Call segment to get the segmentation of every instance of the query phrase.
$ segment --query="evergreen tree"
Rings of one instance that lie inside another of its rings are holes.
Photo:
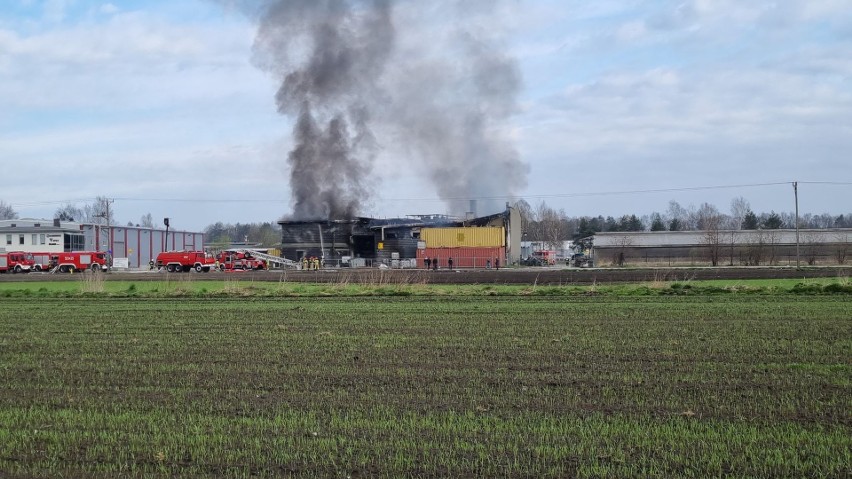
[[[762,223],[762,227],[765,229],[781,229],[784,225],[783,221],[779,215],[773,211],[765,219]]]
[[[749,210],[745,214],[741,225],[741,229],[746,230],[754,230],[758,229],[759,224],[757,216],[753,211]]]
[[[660,214],[658,213],[652,213],[652,221],[650,229],[652,231],[666,231],[666,226]]]
[[[683,225],[680,219],[676,218],[672,218],[669,224],[669,231],[680,231],[683,229]]]

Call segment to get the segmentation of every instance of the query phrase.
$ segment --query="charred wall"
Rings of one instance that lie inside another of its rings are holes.
[[[365,257],[370,257],[374,250],[373,241],[373,233],[369,228],[369,219],[356,219],[354,220],[326,221],[285,221],[279,222],[282,228],[282,253],[285,258],[297,260],[304,256],[324,257],[328,259],[335,259],[342,256]],[[368,256],[364,254],[369,251]]]

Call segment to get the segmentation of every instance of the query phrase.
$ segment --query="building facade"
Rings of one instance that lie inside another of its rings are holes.
[[[168,236],[164,230],[130,226],[108,226],[85,223],[67,222],[56,220],[19,219],[0,221],[0,248],[7,251],[42,252],[97,251],[109,252],[113,258],[127,258],[130,269],[144,267],[162,251],[177,250],[204,250],[204,233],[169,230]]]
[[[394,260],[416,259],[421,256],[422,250],[429,247],[424,240],[424,231],[436,228],[468,228],[472,230],[479,228],[498,228],[503,236],[498,247],[501,251],[499,260],[502,265],[516,263],[521,257],[521,230],[519,213],[513,208],[508,208],[505,212],[482,217],[461,220],[439,215],[422,215],[403,218],[383,219],[360,217],[351,219],[302,221],[290,220],[278,222],[282,228],[282,257],[297,261],[304,257],[322,258],[328,266],[355,258],[357,264],[389,263]],[[487,258],[483,258],[483,266]]]

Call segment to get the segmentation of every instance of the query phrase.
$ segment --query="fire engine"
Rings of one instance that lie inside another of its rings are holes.
[[[22,252],[4,252],[0,254],[0,273],[10,272],[17,273],[28,272],[33,268],[34,264],[33,256],[31,254]]]
[[[87,269],[93,272],[103,271],[107,271],[109,267],[106,253],[102,252],[84,252],[73,252],[51,253],[51,259],[50,270],[56,269],[56,271],[63,273],[72,273],[78,270],[82,271]]]
[[[159,253],[156,259],[156,266],[158,270],[164,268],[170,272],[188,272],[193,269],[197,272],[209,272],[211,268],[215,268],[215,260],[211,254],[200,251],[171,251]]]
[[[32,253],[34,261],[34,265],[33,269],[38,272],[43,271],[50,271],[52,262],[51,260],[51,256],[57,253],[40,252]]]
[[[251,252],[245,251],[223,251],[216,257],[221,271],[236,270],[262,270],[266,268],[265,260],[256,258]]]

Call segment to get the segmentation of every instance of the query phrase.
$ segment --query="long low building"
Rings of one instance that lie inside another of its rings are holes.
[[[163,230],[134,226],[107,226],[88,223],[68,222],[56,220],[17,219],[0,221],[0,249],[8,251],[41,252],[99,251],[110,252],[113,258],[127,258],[129,267],[136,268],[145,266],[161,252],[171,250],[204,250],[204,233],[169,230],[168,234]]]
[[[795,265],[797,260],[796,245],[796,229],[779,229],[775,230],[725,230],[670,232],[606,232],[596,233],[593,240],[595,264],[599,266],[640,264],[701,265]],[[848,254],[852,253],[852,229],[800,229],[798,236],[799,259],[801,264],[819,265],[846,264]]]

